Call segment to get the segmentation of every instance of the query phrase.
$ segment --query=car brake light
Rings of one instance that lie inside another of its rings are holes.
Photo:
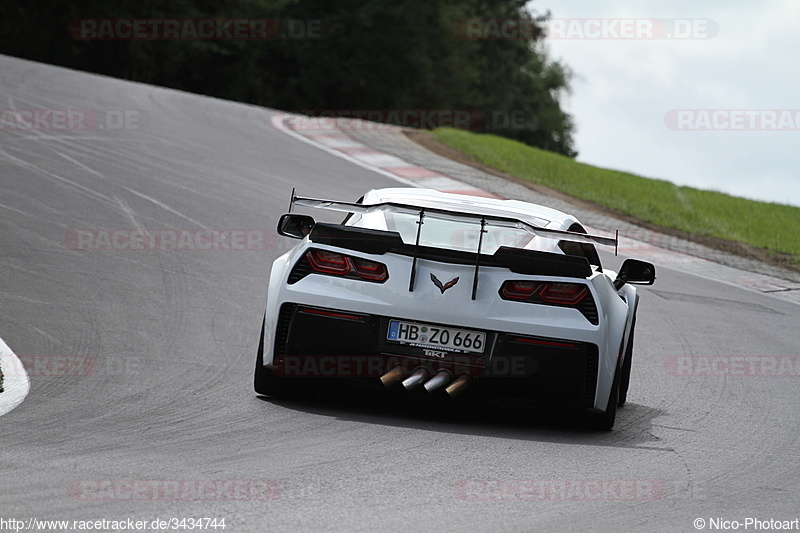
[[[376,281],[384,281],[387,277],[387,271],[386,266],[380,263],[358,258],[353,258],[354,267],[358,274],[363,278]]]
[[[579,283],[556,283],[541,281],[514,281],[510,280],[504,282],[499,291],[500,298],[522,303],[576,308],[591,324],[599,325],[597,307],[588,285]]]
[[[546,285],[539,295],[543,302],[573,306],[578,304],[588,293],[588,289],[587,285],[567,283],[552,283]]]
[[[530,344],[563,348],[576,348],[574,343],[561,342],[521,337],[517,337],[513,338],[513,342],[526,344]]]
[[[319,309],[309,308],[303,308],[299,311],[302,313],[322,316],[341,319],[354,321],[358,321],[363,322],[363,318],[361,316]]]
[[[534,295],[541,285],[539,282],[519,281],[507,281],[502,287],[502,295],[507,298],[514,299],[526,300],[530,298]]]
[[[351,266],[348,257],[340,254],[319,250],[310,250],[307,255],[308,261],[314,270],[320,272],[341,275],[347,275],[351,270]]]
[[[316,249],[307,251],[306,258],[308,263],[315,272],[382,283],[388,279],[388,270],[384,264],[360,258],[352,257],[337,253]]]

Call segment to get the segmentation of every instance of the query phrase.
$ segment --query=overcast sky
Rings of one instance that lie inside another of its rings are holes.
[[[527,5],[535,14],[550,10],[553,18],[552,31],[561,33],[546,40],[550,55],[568,65],[576,74],[564,106],[574,117],[577,128],[575,137],[579,161],[699,188],[717,190],[744,197],[800,205],[800,0],[760,0],[756,1],[620,0],[534,0]],[[655,19],[652,35],[657,37],[662,26],[669,33],[685,31],[690,38],[637,38],[648,31],[628,32],[629,39],[586,39],[579,36],[622,36],[623,25],[607,27],[604,33],[596,19]],[[771,126],[769,113],[755,113],[759,110],[788,111],[777,115],[776,126]],[[685,129],[711,126],[711,132]],[[751,123],[763,130],[745,131]],[[794,129],[778,131],[778,125]],[[671,19],[681,19],[678,27]],[[713,115],[705,111],[723,110]]]

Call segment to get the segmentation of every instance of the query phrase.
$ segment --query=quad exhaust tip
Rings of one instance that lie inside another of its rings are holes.
[[[447,394],[452,398],[455,398],[464,392],[468,388],[472,381],[471,375],[466,374],[462,374],[451,383],[446,389]]]
[[[438,389],[449,384],[452,378],[450,373],[447,371],[440,371],[439,373],[424,384],[424,388],[430,393],[432,393]]]
[[[415,389],[426,381],[430,373],[424,368],[419,368],[401,383],[409,392]]]
[[[385,374],[380,378],[385,387],[389,388],[393,386],[398,382],[406,377],[407,374],[405,369],[399,366],[391,370]]]

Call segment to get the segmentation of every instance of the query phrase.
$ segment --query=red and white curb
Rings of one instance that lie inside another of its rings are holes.
[[[495,198],[500,197],[423,167],[411,164],[395,156],[387,154],[366,146],[352,139],[344,133],[343,129],[402,129],[395,126],[373,123],[355,119],[339,119],[308,117],[286,114],[275,114],[272,121],[276,127],[294,136],[354,162],[360,166],[374,170],[410,186],[437,190],[445,192]]]
[[[354,140],[344,132],[349,129],[366,129],[401,130],[402,128],[355,119],[309,117],[285,113],[276,113],[271,120],[275,127],[296,138],[367,169],[377,172],[409,186],[432,189],[445,192],[500,199],[504,198],[423,167],[409,163],[400,158],[374,149]],[[800,284],[760,274],[748,272],[725,266],[706,259],[662,248],[648,243],[657,243],[666,237],[662,234],[641,228],[636,234],[647,235],[647,242],[623,235],[619,238],[619,251],[621,255],[645,259],[657,265],[675,269],[701,277],[768,294],[800,304]],[[587,227],[588,232],[602,235],[608,232],[599,229]]]
[[[4,375],[4,392],[0,393],[0,416],[5,415],[19,405],[26,397],[30,389],[30,381],[22,363],[4,341],[0,337],[0,367]]]

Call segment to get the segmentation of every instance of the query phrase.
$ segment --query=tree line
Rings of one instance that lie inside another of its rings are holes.
[[[0,53],[141,82],[287,110],[302,110],[309,114],[361,114],[372,110],[371,118],[413,126],[449,125],[502,135],[533,146],[575,157],[572,117],[562,109],[560,98],[569,90],[570,70],[547,56],[542,28],[547,15],[535,16],[526,9],[526,0],[210,0],[142,0],[135,2],[119,0],[6,0],[0,7]],[[413,109],[414,124],[403,124]]]

